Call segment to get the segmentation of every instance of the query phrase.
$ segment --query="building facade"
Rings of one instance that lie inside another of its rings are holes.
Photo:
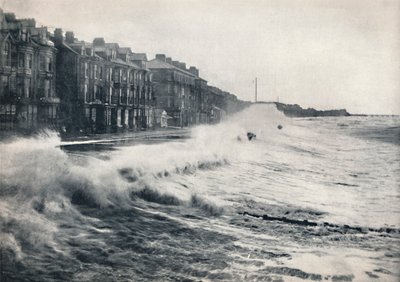
[[[57,127],[58,123],[58,116],[60,100],[55,91],[55,82],[56,78],[55,65],[57,51],[53,43],[50,39],[50,34],[46,28],[37,28],[33,19],[16,19],[14,14],[8,13],[4,13],[0,9],[0,48],[1,52],[0,57],[0,129],[12,129],[16,128],[29,130],[33,127],[41,126],[52,127]]]
[[[155,59],[148,61],[146,54],[133,52],[129,47],[121,47],[116,43],[108,43],[102,38],[96,38],[91,42],[79,41],[70,30],[64,34],[61,29],[55,29],[53,34],[45,27],[36,27],[35,19],[17,19],[13,13],[4,13],[0,8],[0,130],[13,130],[17,129],[32,130],[44,127],[50,127],[66,133],[92,133],[115,132],[130,130],[145,130],[160,126],[162,113],[170,126],[180,127],[219,122],[225,115],[242,109],[245,104],[234,95],[209,85],[207,81],[200,77],[198,68],[192,66],[187,68],[185,63],[173,60],[163,54],[156,55]]]
[[[93,133],[112,132],[128,130],[139,130],[152,128],[153,115],[152,75],[148,70],[132,62],[135,58],[130,48],[122,48],[116,43],[106,43],[103,38],[95,38],[92,43],[77,40],[71,32],[67,32],[64,37],[61,30],[57,29],[54,36],[54,41],[60,52],[57,68],[58,72],[58,92],[62,93],[63,115],[66,125],[66,131],[74,131],[78,130]]]
[[[168,58],[163,54],[157,54],[155,59],[148,62],[147,66],[153,74],[153,81],[157,122],[160,123],[161,113],[165,110],[171,118],[168,122],[171,126],[181,127],[196,124],[195,92],[195,84],[196,76],[188,71],[187,72],[185,64]]]

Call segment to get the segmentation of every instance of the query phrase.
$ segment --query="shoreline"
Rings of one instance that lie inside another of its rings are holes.
[[[85,145],[104,143],[114,143],[131,140],[132,141],[155,139],[163,138],[168,139],[177,139],[190,137],[191,128],[176,128],[172,127],[170,128],[159,128],[150,130],[136,131],[131,131],[111,133],[92,134],[80,135],[64,135],[58,131],[48,128],[29,133],[25,132],[9,131],[0,131],[0,142],[10,142],[20,138],[33,138],[43,136],[50,136],[51,134],[55,134],[61,138],[60,146]]]

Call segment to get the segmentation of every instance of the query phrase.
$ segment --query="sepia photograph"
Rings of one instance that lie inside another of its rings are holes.
[[[400,0],[0,0],[0,282],[114,281],[400,281]]]

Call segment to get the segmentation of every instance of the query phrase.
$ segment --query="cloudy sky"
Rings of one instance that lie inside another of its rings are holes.
[[[258,77],[259,100],[272,101],[279,100],[286,103],[297,103],[305,107],[313,107],[321,109],[345,108],[352,113],[400,114],[400,0],[207,0],[0,0],[3,10],[16,13],[17,17],[34,17],[39,24],[52,28],[61,27],[65,30],[72,30],[79,39],[90,41],[95,37],[104,37],[107,42],[117,42],[122,46],[129,46],[136,52],[146,52],[151,59],[157,53],[164,53],[172,58],[198,67],[202,76],[211,84],[235,94],[241,99],[254,100],[254,78]]]

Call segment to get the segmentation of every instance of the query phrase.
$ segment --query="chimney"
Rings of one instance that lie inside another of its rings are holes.
[[[36,24],[35,20],[31,18],[26,18],[28,19],[20,19],[19,21],[21,26],[24,27],[33,28],[37,25]]]
[[[192,66],[190,66],[189,71],[189,72],[198,77],[199,77],[199,71],[196,67]]]
[[[13,13],[4,13],[5,20],[8,22],[16,22],[16,15]]]
[[[55,45],[62,45],[64,41],[63,32],[61,28],[56,28],[54,31],[54,41]]]
[[[179,63],[179,68],[183,69],[181,70],[186,70],[186,64],[184,63]]]
[[[172,58],[171,57],[167,57],[166,60],[167,63],[172,64]]]
[[[156,54],[156,59],[161,61],[166,62],[166,58],[165,54]]]
[[[65,34],[67,44],[68,43],[74,43],[75,38],[74,37],[74,33],[71,31],[67,31]]]
[[[98,37],[99,38],[95,38],[93,41],[93,46],[105,46],[105,42],[104,38]]]
[[[178,61],[172,61],[172,65],[179,68],[180,66],[180,62]]]

